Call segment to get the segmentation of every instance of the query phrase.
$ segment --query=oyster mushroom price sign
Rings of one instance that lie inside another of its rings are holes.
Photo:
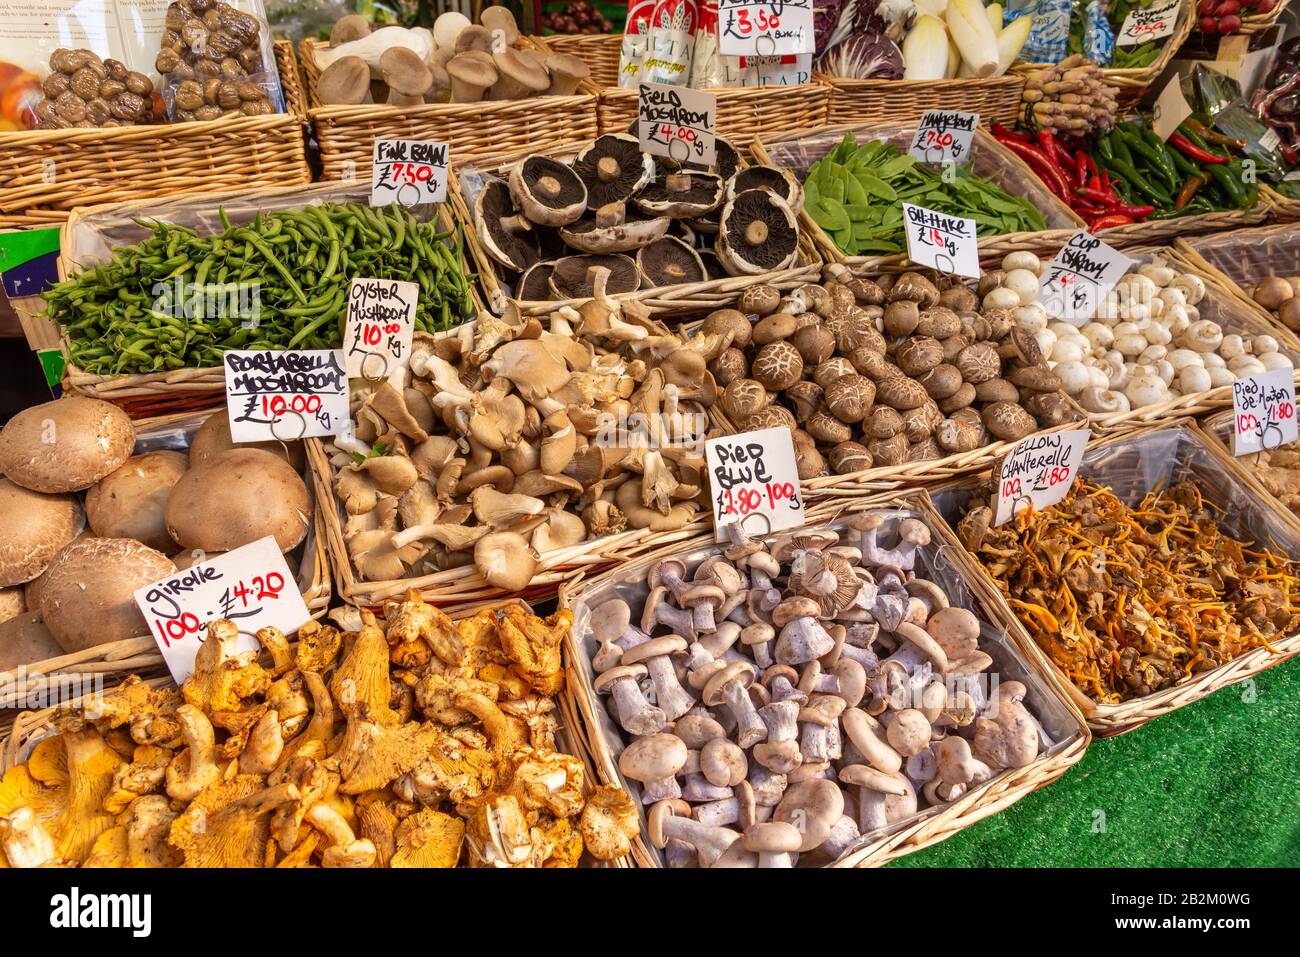
[[[350,281],[344,347],[347,375],[374,380],[386,378],[404,369],[408,365],[420,287],[416,282],[359,278]]]
[[[1135,7],[1128,14],[1115,38],[1116,45],[1122,47],[1138,46],[1148,41],[1159,39],[1174,33],[1183,0],[1158,0],[1145,8]]]
[[[445,144],[432,141],[398,140],[378,140],[374,141],[370,206],[384,206],[395,202],[405,207],[445,201],[449,159],[449,147]]]
[[[348,378],[343,350],[228,350],[223,357],[228,417],[233,441],[239,443],[336,435],[350,424]]]
[[[1047,508],[1063,499],[1074,481],[1091,433],[1089,428],[1032,436],[1018,442],[1003,460],[999,473],[997,502],[994,525],[1004,524],[1017,512],[1030,505],[1036,509]]]
[[[1271,449],[1300,439],[1295,410],[1296,396],[1292,369],[1288,367],[1238,379],[1233,384],[1234,430],[1234,454],[1239,455]]]
[[[979,279],[980,272],[976,221],[972,219],[953,216],[903,202],[909,258],[919,265],[931,267],[942,273]]]
[[[921,162],[939,165],[949,164],[964,165],[969,162],[972,142],[979,123],[979,113],[939,110],[928,110],[923,115],[909,149],[909,154]]]
[[[683,87],[641,83],[639,87],[638,116],[638,136],[641,148],[649,154],[671,158],[677,161],[711,165],[716,161],[715,133],[717,110],[715,95]]]
[[[133,597],[161,651],[174,680],[180,685],[193,671],[195,656],[205,637],[208,622],[223,619],[233,622],[240,633],[236,651],[257,651],[260,646],[254,635],[260,628],[275,627],[289,635],[311,618],[294,578],[273,536],[267,537],[193,565],[162,580],[136,590]]]
[[[718,20],[719,52],[724,55],[755,56],[769,56],[781,54],[811,54],[815,52],[812,0],[718,0]]]
[[[788,429],[776,427],[705,441],[706,460],[713,498],[713,514],[717,541],[726,540],[726,526],[739,522],[746,534],[759,535],[804,525],[804,508],[791,435]]]
[[[1083,325],[1095,315],[1097,307],[1111,291],[1122,276],[1134,265],[1134,261],[1083,230],[1078,230],[1066,243],[1047,267],[1039,293],[1039,301],[1051,316],[1076,325]]]

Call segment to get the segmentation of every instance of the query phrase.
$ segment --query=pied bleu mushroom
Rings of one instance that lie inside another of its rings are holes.
[[[707,707],[717,707],[725,704],[737,726],[736,741],[742,748],[749,748],[763,740],[767,734],[767,727],[759,715],[749,692],[756,674],[751,663],[741,660],[729,663],[711,677],[703,689],[702,700]]]
[[[564,163],[545,156],[533,155],[525,158],[513,166],[509,174],[509,188],[514,201],[531,222],[548,226],[559,226],[569,224],[580,218],[586,210],[587,200],[586,187],[574,171]]]
[[[872,766],[887,774],[895,774],[902,768],[903,762],[902,756],[889,745],[879,723],[864,711],[856,708],[849,708],[841,713],[841,723],[845,732],[856,749]]]
[[[838,718],[845,709],[845,700],[834,695],[823,694],[815,697],[798,713],[799,721],[803,724],[800,742],[800,749],[804,764],[818,764],[838,759],[842,754],[838,732]]]
[[[676,607],[667,600],[667,589],[661,586],[651,590],[645,601],[641,623],[642,630],[651,635],[656,628],[663,627],[668,629],[671,633],[693,639],[697,635],[693,612]]]
[[[992,766],[1000,769],[1024,767],[1037,757],[1040,743],[1038,723],[1022,703],[1027,690],[1021,682],[1009,681],[999,685],[986,716],[979,717],[975,723],[976,730],[973,745],[975,755]]]
[[[541,259],[538,243],[530,222],[518,212],[514,205],[508,184],[500,180],[488,180],[475,201],[475,214],[476,232],[486,251],[495,261],[510,269],[521,272]]]
[[[836,642],[814,617],[819,610],[816,602],[800,596],[786,600],[773,611],[772,625],[780,628],[774,651],[776,662],[788,665],[799,665],[821,657],[831,651]]]
[[[692,809],[692,816],[700,823],[711,826],[736,825],[743,830],[755,822],[757,814],[757,807],[752,789],[747,781],[742,781],[730,796],[699,804]],[[690,800],[684,796],[683,800]]]
[[[674,721],[695,706],[695,699],[680,685],[673,664],[672,656],[687,651],[687,641],[679,635],[670,635],[640,643],[622,653],[621,663],[625,665],[644,663],[648,669],[654,690],[656,704],[669,721]]]
[[[889,823],[886,809],[888,796],[904,797],[910,786],[900,774],[887,774],[873,767],[861,764],[852,764],[840,769],[838,773],[839,780],[844,784],[858,788],[857,800],[859,817],[858,822],[859,833],[864,835],[883,828]]]
[[[663,728],[667,720],[662,710],[648,703],[637,682],[649,672],[645,665],[625,665],[620,664],[605,671],[597,677],[594,688],[597,692],[610,694],[616,718],[626,732],[636,735],[654,735]]]
[[[802,840],[799,848],[800,852],[812,851],[825,841],[843,813],[844,807],[843,791],[835,781],[824,778],[814,778],[792,784],[785,792],[773,815],[775,821],[794,825],[800,832]]]
[[[680,787],[675,777],[686,764],[688,759],[688,750],[680,738],[668,733],[650,733],[636,739],[627,746],[619,757],[619,769],[625,776],[642,784],[641,800],[644,805],[652,805],[665,800],[674,800],[680,797]]]
[[[699,767],[699,751],[691,751],[687,763],[678,774],[684,777],[681,798],[693,804],[702,804],[733,799],[734,790],[728,786],[715,785],[706,778]],[[729,820],[720,819],[707,822],[718,824],[730,823],[734,816]],[[697,814],[697,819],[704,819]]]
[[[739,787],[746,779],[748,771],[748,763],[744,750],[738,745],[719,735],[704,743],[699,753],[699,761],[700,771],[709,782],[715,786],[732,788]]]
[[[758,868],[792,868],[803,843],[803,838],[798,828],[789,823],[771,821],[756,823],[747,829],[742,839],[745,849],[758,855]]]
[[[772,648],[772,643],[776,633],[772,625],[764,622],[759,622],[742,628],[740,635],[740,641],[746,648],[754,659],[759,668],[766,669],[774,663],[771,652]],[[763,676],[766,682],[766,670]]]
[[[548,282],[551,298],[563,300],[590,298],[596,295],[598,282],[603,281],[603,291],[610,295],[632,292],[639,288],[640,277],[635,260],[625,255],[614,254],[610,255],[583,255],[562,257],[552,264]]]
[[[726,181],[725,188],[726,200],[732,200],[742,192],[753,189],[765,190],[778,196],[786,202],[797,216],[803,205],[803,188],[792,170],[762,165],[755,165],[738,170]]]
[[[709,583],[697,583],[684,590],[678,599],[681,604],[692,611],[693,633],[699,635],[713,633],[719,629],[715,619],[715,612],[727,598],[727,594],[721,588]]]
[[[663,236],[638,249],[635,259],[637,270],[645,285],[651,288],[704,281],[708,276],[706,268],[698,252],[687,243],[673,236]]]
[[[919,753],[929,745],[932,731],[930,723],[921,711],[914,708],[906,708],[893,714],[886,730],[886,736],[890,745],[896,752],[904,757],[910,757]]]
[[[934,803],[951,800],[959,794],[992,778],[995,773],[992,768],[972,754],[970,742],[958,735],[948,735],[936,745],[936,777],[927,784],[926,795]]]
[[[585,253],[596,254],[620,253],[641,248],[664,236],[673,221],[667,217],[630,217],[625,202],[617,201],[598,207],[592,215],[585,216],[560,228],[560,234],[566,244]]]
[[[766,667],[762,676],[762,684],[768,691],[770,700],[775,703],[789,700],[793,700],[801,704],[807,700],[808,695],[797,687],[800,679],[799,673],[792,666],[772,664]]]
[[[715,248],[721,263],[730,276],[752,275],[785,269],[795,262],[798,252],[798,233],[795,213],[784,199],[767,190],[754,189],[741,192],[723,206]]]
[[[739,832],[723,827],[706,825],[690,817],[691,811],[690,805],[681,800],[664,800],[652,807],[648,816],[648,835],[654,847],[661,849],[667,848],[672,841],[680,842],[693,849],[701,867],[711,867],[741,836]]]
[[[800,702],[794,698],[765,704],[758,712],[768,731],[766,739],[754,747],[753,753],[755,761],[773,773],[786,774],[798,767],[802,762],[803,758],[798,740],[798,722],[800,711]]]
[[[656,562],[649,567],[647,578],[647,583],[651,589],[663,587],[672,593],[675,599],[680,602],[684,593],[690,589],[690,582],[686,579],[687,567],[685,563],[675,558],[667,558]]]
[[[490,100],[518,100],[544,92],[550,86],[550,78],[541,58],[529,51],[511,47],[492,52],[493,61],[498,73],[498,79],[490,91]]]

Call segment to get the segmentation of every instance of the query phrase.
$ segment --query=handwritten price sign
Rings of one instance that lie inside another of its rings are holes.
[[[449,163],[449,149],[446,144],[430,141],[398,140],[374,140],[372,173],[371,207],[396,203],[408,208],[419,204],[444,202],[446,198],[446,186]]]
[[[336,435],[350,425],[348,381],[343,350],[229,350],[223,355],[227,408],[233,442],[240,443]]]
[[[812,0],[718,0],[718,20],[719,50],[723,55],[764,56],[783,54],[811,54],[815,52]]]
[[[979,114],[959,111],[929,110],[924,113],[908,152],[920,162],[941,165],[950,163],[964,165],[969,162],[972,142],[979,123]]]
[[[682,87],[642,83],[639,87],[638,120],[638,136],[642,150],[652,155],[668,157],[677,161],[712,165],[716,159],[715,133],[717,110],[715,95]]]
[[[706,460],[711,483],[716,541],[724,541],[726,526],[739,521],[747,534],[760,535],[804,525],[804,508],[790,430],[777,427],[706,441]]]
[[[181,684],[193,671],[195,655],[206,635],[207,623],[223,619],[233,621],[240,632],[238,651],[256,651],[260,646],[254,635],[259,629],[274,626],[289,635],[311,618],[275,539],[270,536],[195,565],[136,591],[133,596],[151,631],[177,684]]]
[[[975,219],[958,217],[903,203],[909,258],[919,265],[931,267],[940,272],[979,279],[980,271]]]
[[[1039,294],[1039,300],[1049,315],[1081,327],[1092,319],[1099,305],[1125,273],[1134,265],[1134,261],[1083,230],[1078,230],[1067,242],[1048,266]]]
[[[357,278],[350,282],[344,348],[347,361],[347,376],[374,380],[386,378],[405,369],[409,359],[420,286],[414,282]]]
[[[1062,500],[1068,492],[1075,478],[1091,433],[1088,428],[1029,437],[1018,443],[1004,459],[999,474],[998,496],[994,525],[1004,524],[1017,512],[1031,504],[1036,509],[1046,508]]]
[[[1295,411],[1296,397],[1292,369],[1286,368],[1236,380],[1233,384],[1234,426],[1234,455],[1239,455],[1271,449],[1300,439]]]
[[[1162,38],[1173,33],[1177,25],[1181,0],[1159,0],[1145,8],[1134,7],[1127,15],[1116,37],[1116,45],[1122,47],[1137,46],[1149,41]]]

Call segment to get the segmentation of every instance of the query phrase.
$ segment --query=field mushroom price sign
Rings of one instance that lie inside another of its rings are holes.
[[[963,166],[969,162],[972,142],[980,120],[979,113],[941,110],[928,110],[923,114],[908,153],[921,162],[938,165],[954,164]]]
[[[1120,47],[1138,46],[1149,41],[1165,37],[1173,33],[1176,27],[1182,0],[1159,0],[1146,7],[1135,7],[1129,12],[1115,38],[1116,45]]]
[[[421,204],[445,202],[449,161],[449,148],[446,144],[430,141],[375,139],[373,148],[371,197],[370,202],[371,207],[397,203],[406,208]]]
[[[1238,379],[1233,384],[1233,403],[1234,413],[1233,449],[1236,456],[1277,448],[1300,439],[1296,416],[1296,395],[1292,369],[1288,367]]]
[[[903,202],[909,259],[919,265],[930,267],[942,273],[979,279],[980,271],[976,221],[972,219],[953,216]]]
[[[716,146],[715,137],[717,105],[716,95],[682,87],[640,83],[639,88],[638,111],[638,138],[642,150],[652,155],[668,157],[679,162],[690,162],[710,166],[716,162]]]
[[[350,425],[347,364],[342,350],[228,350],[223,357],[228,417],[233,441],[237,443],[277,440],[285,441],[338,434]]]
[[[805,522],[804,507],[791,435],[787,428],[776,427],[705,441],[706,461],[711,487],[716,541],[726,540],[726,526],[739,522],[746,535],[761,536],[785,529],[802,526]]]
[[[238,630],[237,652],[256,651],[260,646],[254,635],[260,628],[275,627],[287,634],[295,631],[311,617],[275,539],[270,536],[193,565],[162,580],[136,590],[133,597],[163,655],[174,680],[179,685],[193,672],[195,656],[206,636],[208,622],[224,619],[233,622]]]
[[[1048,265],[1039,293],[1039,302],[1052,317],[1078,325],[1084,324],[1095,315],[1097,307],[1111,291],[1122,276],[1134,265],[1134,261],[1083,230],[1077,230]]]
[[[1030,505],[1035,509],[1046,508],[1062,500],[1075,480],[1085,447],[1091,436],[1089,428],[1031,436],[1018,442],[1004,458],[999,472],[997,501],[993,525],[1000,525],[1011,519],[1016,512]]]
[[[420,287],[414,282],[365,278],[355,278],[350,281],[344,342],[347,376],[374,381],[384,379],[404,369],[408,365]]]
[[[724,55],[753,56],[767,56],[789,54],[811,54],[815,52],[815,44],[812,0],[718,0],[718,20],[719,52]]]

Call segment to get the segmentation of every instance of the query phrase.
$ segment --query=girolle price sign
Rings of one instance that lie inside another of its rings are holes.
[[[805,522],[803,501],[790,431],[782,426],[705,441],[706,461],[711,487],[716,540],[725,541],[727,526],[738,522],[746,535],[762,537],[772,532],[802,526]]]
[[[1018,442],[1003,460],[998,475],[998,494],[993,525],[1000,525],[1011,519],[1017,512],[1027,507],[1042,509],[1061,501],[1067,494],[1077,475],[1091,431],[1084,429],[1031,436]]]
[[[1234,427],[1233,434],[1233,451],[1237,456],[1276,448],[1299,439],[1295,407],[1296,395],[1292,369],[1288,367],[1238,379],[1233,384]]]

